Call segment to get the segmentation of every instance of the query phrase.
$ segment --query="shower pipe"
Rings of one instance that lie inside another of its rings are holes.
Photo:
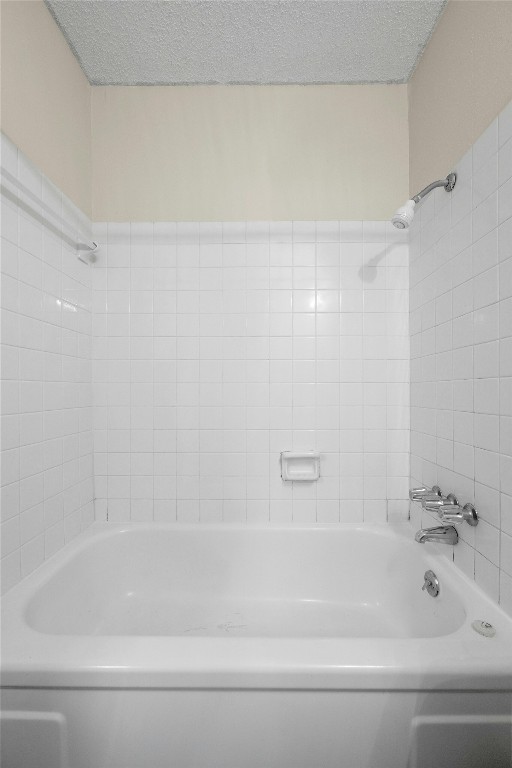
[[[417,194],[408,200],[401,206],[397,210],[391,219],[391,223],[398,229],[402,230],[407,229],[411,226],[414,217],[416,205],[433,190],[442,186],[448,193],[454,190],[457,178],[456,173],[452,172],[444,179],[435,181],[428,185]]]

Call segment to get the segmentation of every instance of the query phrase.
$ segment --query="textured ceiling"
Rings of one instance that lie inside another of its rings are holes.
[[[444,0],[59,0],[45,0],[91,83],[99,85],[246,83],[400,83],[408,80],[445,4]]]

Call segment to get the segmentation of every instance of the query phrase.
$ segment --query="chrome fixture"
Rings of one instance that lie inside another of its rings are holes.
[[[451,506],[458,507],[458,501],[454,494],[449,493],[447,497],[442,496],[441,494],[437,496],[427,496],[422,499],[422,504],[423,508],[429,511],[438,511],[442,507],[449,507]]]
[[[450,525],[445,525],[424,529],[420,529],[415,535],[416,542],[423,544],[429,541],[441,542],[450,545],[455,545],[458,541],[458,534],[456,528]]]
[[[426,511],[436,513],[441,520],[449,524],[458,524],[465,521],[472,526],[478,525],[478,514],[475,508],[471,503],[467,503],[463,506],[459,504],[457,497],[451,492],[445,497],[438,485],[434,485],[431,490],[426,487],[411,488],[409,492],[409,497],[412,501],[419,502]]]
[[[462,507],[457,504],[446,504],[440,506],[435,510],[442,521],[451,524],[457,524],[466,521],[472,528],[478,524],[478,515],[475,508],[472,504],[468,503]]]
[[[392,224],[399,229],[405,229],[409,228],[414,217],[415,209],[416,205],[435,188],[442,187],[449,193],[454,189],[456,182],[456,175],[453,171],[444,179],[433,182],[423,189],[416,195],[410,199],[403,205],[397,209],[391,220]]]
[[[435,485],[431,489],[424,487],[419,487],[410,489],[409,494],[410,500],[422,502],[423,499],[441,497],[441,491],[439,486]]]
[[[422,591],[426,590],[429,595],[433,597],[438,597],[440,590],[440,586],[439,581],[435,573],[431,570],[427,570],[424,575],[424,583],[422,587]]]

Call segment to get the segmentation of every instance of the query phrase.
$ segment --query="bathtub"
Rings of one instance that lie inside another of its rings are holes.
[[[95,524],[6,595],[2,607],[2,715],[4,768],[229,768],[456,768],[476,764],[510,768],[512,721],[512,621],[451,563],[441,545],[414,543],[411,526],[317,528]],[[422,587],[426,570],[434,570],[440,582],[440,595],[432,598]],[[471,627],[474,620],[485,620],[497,630],[494,637],[481,636]]]

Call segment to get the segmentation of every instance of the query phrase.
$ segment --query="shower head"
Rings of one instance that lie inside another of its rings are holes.
[[[403,205],[397,209],[391,220],[394,226],[399,229],[407,229],[411,224],[414,216],[416,204],[414,200],[410,199]]]
[[[456,175],[453,171],[445,179],[436,181],[430,184],[403,205],[397,209],[391,220],[392,224],[399,229],[405,229],[409,228],[413,220],[416,206],[419,202],[435,188],[442,187],[449,193],[454,189],[456,181]]]

